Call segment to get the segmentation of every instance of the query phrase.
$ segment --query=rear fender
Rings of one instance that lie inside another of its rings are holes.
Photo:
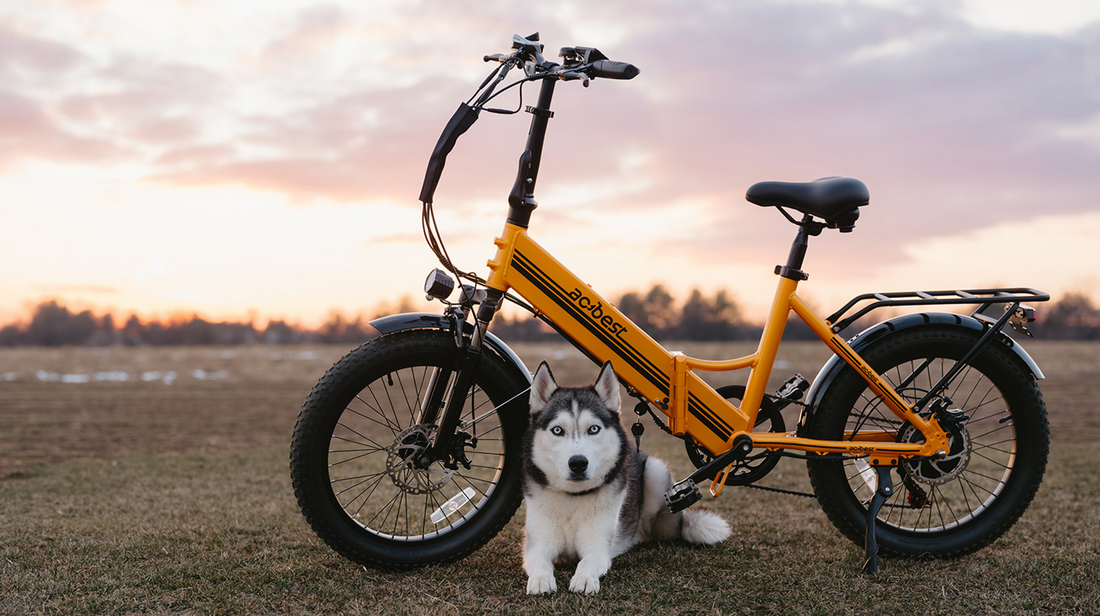
[[[861,332],[847,342],[858,353],[886,335],[899,331],[927,325],[947,325],[982,332],[987,328],[983,323],[970,316],[947,313],[919,313],[900,316],[874,325]],[[835,354],[825,364],[814,379],[807,396],[806,407],[798,424],[801,429],[807,418],[814,412],[822,397],[838,374],[847,364]],[[1000,343],[1014,352],[1038,381],[1045,378],[1038,366],[1021,345],[1000,331],[992,344]]]

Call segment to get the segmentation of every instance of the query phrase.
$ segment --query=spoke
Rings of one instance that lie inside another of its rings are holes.
[[[373,455],[378,452],[376,451],[370,452],[351,457],[337,462],[331,462],[327,465],[330,468],[353,461],[367,456]],[[329,453],[333,453],[331,449]]]
[[[962,475],[970,475],[982,478],[998,484],[1002,481],[1002,478],[993,477],[977,471],[974,471],[968,468]]]
[[[331,480],[330,483],[334,484],[342,482],[351,481],[362,479],[364,480],[359,483],[344,489],[346,490],[353,488],[357,485],[359,485],[372,478],[378,477],[387,473],[383,471],[375,473],[371,473],[366,475],[361,475]],[[336,493],[335,495],[339,495],[341,493]]]
[[[1001,443],[994,443],[992,444],[979,446],[971,448],[971,453],[993,462],[996,462],[1001,465],[1007,467],[1004,463],[993,459],[981,452],[981,450],[988,450],[1008,456],[1012,455],[1014,449],[1005,449],[995,446]],[[1010,443],[1015,441],[1006,441]]]
[[[409,536],[409,514],[408,503],[409,497],[408,493],[402,491],[402,502],[404,503],[405,521],[405,531],[404,536]],[[397,536],[397,523],[399,520],[395,519],[394,535]]]
[[[329,449],[328,454],[347,453],[361,453],[357,456],[353,459],[367,455],[369,455],[383,451],[387,451],[387,449],[379,446],[375,447],[369,447],[362,443],[362,447],[355,449],[340,450],[334,449]]]
[[[415,407],[409,402],[408,393],[404,384],[400,371],[397,371],[397,382],[405,402],[406,407],[410,410],[410,425],[415,419],[416,409],[420,407]],[[395,419],[398,419],[397,416],[395,408]],[[417,391],[417,401],[419,398],[419,394]],[[415,386],[415,379],[414,381],[414,388]],[[400,424],[399,419],[398,422]]]
[[[996,412],[987,414],[977,419],[973,414],[970,419],[965,423],[968,428],[975,425],[993,420],[1000,421],[1004,419],[1004,416],[1011,418],[1010,412],[1006,409]],[[970,413],[973,409],[966,409],[965,412]],[[1009,424],[1006,422],[1007,425],[1013,425]]]
[[[385,381],[383,384],[383,389],[389,403],[389,407],[393,412],[394,425],[400,427],[401,424],[395,407],[393,401],[390,391],[393,387],[392,382],[392,373],[388,373],[385,376]],[[389,422],[389,416],[385,417]]]
[[[365,440],[371,446],[381,449],[386,449],[383,445],[379,444],[369,437],[360,433],[341,422],[338,422],[338,426],[342,427]],[[367,447],[367,443],[362,443],[343,437],[333,434],[333,439],[342,441]]]
[[[971,453],[990,463],[995,465],[1002,469],[1008,469],[1009,467],[1002,461],[998,459],[995,459],[977,451],[972,449]],[[994,451],[1000,451],[999,449]]]
[[[485,489],[489,489],[496,485],[494,482],[474,477],[469,477],[465,475],[457,475],[460,477],[483,498],[487,496],[487,492],[477,485],[476,485],[471,481],[478,481],[489,485]],[[456,481],[452,478],[452,482],[461,490],[461,486],[458,485]]]
[[[334,492],[334,496],[338,497],[345,493],[371,481],[372,477],[378,477],[378,481],[375,482],[375,486],[381,479],[380,475],[385,473],[380,473],[372,476],[368,476],[364,479],[337,492]],[[354,502],[362,493],[362,492],[348,502]],[[364,488],[364,491],[371,488]]]
[[[1003,430],[1008,429],[1014,427],[1008,424],[1003,424],[986,432],[982,434],[972,437],[972,440],[982,438]],[[1014,440],[1012,439],[1006,439],[1009,440]]]
[[[420,535],[423,536],[427,533],[427,521],[430,519],[429,498],[425,497],[423,500],[423,510],[421,518],[420,531]]]
[[[350,407],[345,407],[345,411],[386,428],[395,434],[399,431],[400,426],[395,426],[388,422],[388,418],[383,415],[380,411],[372,407],[358,395],[355,397],[366,406],[377,413],[382,417],[387,420],[386,423],[381,422],[376,419]]]
[[[893,387],[899,391],[905,388],[922,373],[929,366],[932,361],[932,358],[925,358],[921,364],[906,377],[896,385]],[[912,366],[913,360],[908,363]],[[900,369],[899,365],[896,369]]]
[[[966,413],[974,413],[990,405],[1003,400],[1003,396],[998,396],[989,400],[984,399],[976,405],[964,407],[960,406],[960,408],[964,408]],[[992,414],[990,416],[1001,414],[1008,413],[1007,408]]]
[[[462,476],[461,477],[466,480],[470,487],[474,489],[480,496],[482,500],[487,496],[486,492],[482,490],[477,486],[469,482],[469,478]],[[452,481],[454,488],[461,492],[465,489],[452,478]],[[470,503],[474,510],[479,509],[479,503],[475,503],[474,499],[470,499]]]
[[[496,482],[492,480],[480,478],[473,476],[459,475],[468,482],[472,482],[476,481],[485,484],[489,486],[496,485]]]
[[[971,504],[971,498],[967,492],[966,487],[969,481],[960,476],[955,479],[959,483],[954,484],[957,486],[962,497],[965,510],[968,514],[974,512],[976,505]],[[956,514],[956,522],[960,521]]]
[[[420,383],[417,383],[416,373],[415,369],[410,370],[416,396],[416,407],[410,407],[410,425],[417,422],[417,414],[422,412],[425,401],[421,399],[422,386],[428,382],[427,376],[428,366],[423,366],[423,374]]]
[[[947,522],[944,518],[944,513],[942,505],[946,506],[948,513],[953,519],[955,521],[957,521],[957,515],[955,517],[949,501],[946,501],[941,498],[942,491],[936,486],[932,486],[929,492],[930,497],[934,497],[935,510],[941,527],[947,527]]]
[[[965,493],[965,487],[969,487],[971,492],[978,501],[983,501],[989,496],[993,495],[994,491],[981,484],[973,482],[967,476],[961,476],[959,479],[962,484],[961,488]],[[979,490],[985,493],[985,497],[978,493]]]
[[[493,465],[495,466],[476,464],[471,464],[471,469],[485,469],[494,471],[499,470],[500,466],[498,465]]]
[[[353,498],[346,502],[348,506],[349,506],[361,497],[365,493],[369,490],[373,495],[373,492],[385,476],[379,476],[377,480],[370,486],[362,490]],[[348,487],[338,493],[334,493],[334,496],[339,496],[345,492],[368,482],[368,480],[365,480],[354,485]],[[360,510],[363,505],[360,505]]]
[[[386,422],[386,427],[389,428],[394,435],[401,431],[400,423],[391,423],[387,414],[380,408],[383,406],[374,392],[373,382],[371,385],[367,387],[367,391],[369,391],[376,404],[379,408],[375,410]],[[383,387],[385,391],[385,386],[383,386]],[[392,401],[391,403],[391,409],[392,407]]]
[[[364,526],[371,527],[374,523],[378,516],[385,512],[385,515],[377,527],[380,530],[384,528],[387,520],[389,519],[389,514],[397,500],[404,492],[400,491],[385,504],[381,508]],[[363,508],[361,504],[360,509]],[[358,514],[359,510],[355,512]]]

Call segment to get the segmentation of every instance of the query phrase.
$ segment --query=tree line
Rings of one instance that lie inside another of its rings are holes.
[[[133,313],[122,323],[117,323],[111,314],[97,315],[90,310],[72,311],[55,300],[39,303],[33,310],[29,322],[8,324],[0,329],[0,347],[88,345],[94,346],[189,345],[292,344],[313,343],[356,343],[370,338],[369,318],[363,316],[349,317],[338,311],[331,312],[325,322],[318,328],[310,328],[283,320],[270,320],[261,329],[252,322],[212,321],[197,315],[171,318],[165,321],[153,319],[143,320]],[[408,303],[401,303],[397,311],[406,311]]]
[[[91,310],[73,311],[54,299],[37,304],[28,322],[7,324],[0,329],[0,347],[88,345],[97,346],[124,345],[230,345],[251,344],[358,343],[370,338],[373,330],[366,315],[350,317],[334,310],[320,327],[310,328],[283,320],[270,320],[261,328],[251,322],[211,321],[196,315],[161,320],[144,320],[133,314],[119,324],[111,314],[96,315]],[[645,292],[628,292],[619,299],[615,306],[639,327],[657,340],[725,341],[758,339],[762,326],[746,321],[735,299],[724,288],[709,296],[695,288],[681,304],[663,285],[657,284]],[[1037,306],[1039,319],[1028,327],[1039,339],[1100,340],[1100,309],[1083,293],[1068,293],[1057,301]],[[533,317],[511,318],[497,317],[490,328],[505,340],[553,340],[559,337],[548,325]],[[801,322],[793,321],[787,327],[785,339],[808,339],[814,336]],[[412,311],[411,301],[405,299],[395,306],[384,308],[378,314]],[[858,325],[850,329],[853,333],[860,329]]]

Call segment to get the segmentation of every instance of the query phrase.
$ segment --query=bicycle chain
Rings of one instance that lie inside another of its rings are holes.
[[[739,487],[742,487],[800,497],[812,498],[816,499],[816,495],[812,493],[803,492],[753,484],[745,484]],[[647,407],[649,413],[655,424],[667,434],[676,438],[683,440],[682,436],[674,434],[668,427],[656,414],[648,404]],[[885,503],[883,508],[912,508],[907,505],[901,505]],[[792,403],[804,406],[804,403],[796,401],[791,401]]]

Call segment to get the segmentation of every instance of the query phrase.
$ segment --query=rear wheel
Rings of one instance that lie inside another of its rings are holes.
[[[938,394],[948,409],[961,411],[967,418],[949,431],[950,453],[942,459],[903,460],[895,469],[895,489],[877,516],[876,536],[882,552],[911,556],[956,556],[970,553],[992,542],[1009,529],[1028,507],[1042,480],[1050,445],[1045,404],[1032,376],[1014,354],[999,342],[992,342]],[[958,328],[930,325],[895,332],[871,344],[860,355],[910,403],[917,401],[951,369],[977,341],[979,332]],[[847,366],[829,388],[803,433],[813,439],[839,440],[870,431],[894,433],[898,442],[923,442],[923,437],[912,426],[899,420],[869,389],[865,380]],[[860,544],[864,541],[867,506],[877,486],[876,472],[862,459],[839,461],[809,461],[809,474],[816,496],[831,521],[845,535]]]
[[[488,351],[483,356],[456,430],[456,439],[466,440],[460,451],[470,466],[437,461],[425,466],[417,460],[435,438],[438,422],[427,399],[435,381],[438,392],[454,377],[457,351],[451,334],[436,330],[413,330],[386,335],[366,343],[337,362],[313,388],[298,418],[291,447],[291,475],[299,507],[314,530],[328,545],[349,559],[365,564],[405,567],[459,559],[485,544],[507,523],[521,502],[520,450],[527,419],[527,380],[513,367]]]

